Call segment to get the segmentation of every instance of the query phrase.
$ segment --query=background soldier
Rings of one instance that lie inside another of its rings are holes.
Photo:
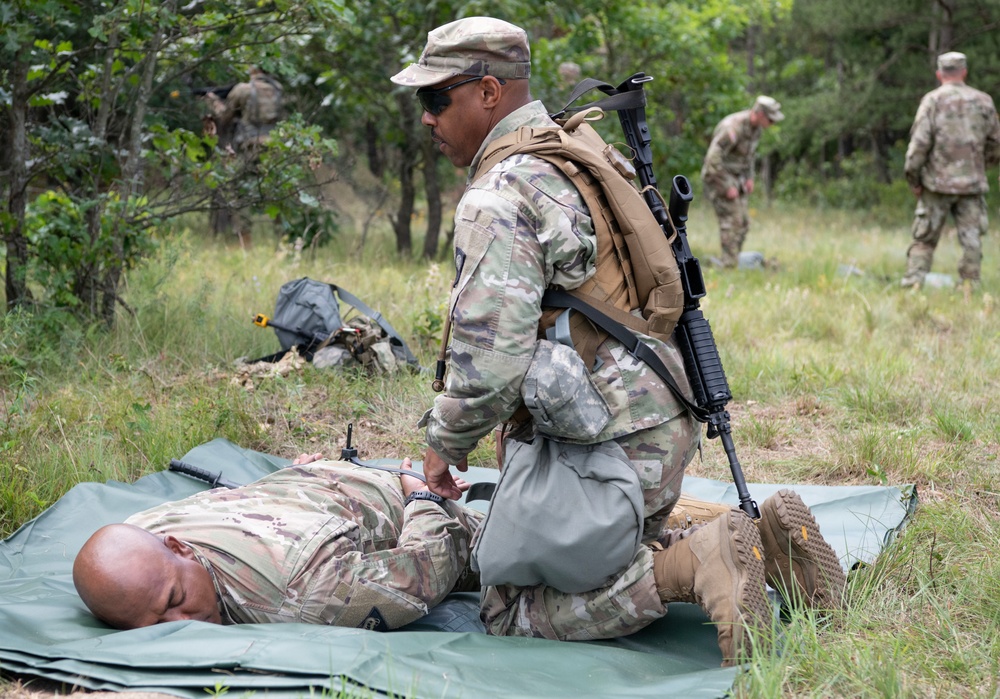
[[[992,97],[965,84],[967,72],[966,56],[958,52],[949,52],[938,56],[936,76],[942,85],[923,97],[913,124],[905,162],[905,177],[918,200],[912,227],[912,242],[907,251],[907,271],[901,282],[904,287],[920,287],[932,265],[933,255],[949,212],[954,218],[963,255],[958,267],[959,276],[969,285],[979,283],[982,257],[981,238],[989,224],[984,194],[989,190],[984,168],[1000,161],[1000,125]]]
[[[735,267],[749,228],[748,198],[754,188],[754,157],[763,130],[784,119],[780,103],[769,96],[758,96],[752,108],[726,116],[716,127],[701,172],[705,192],[712,204],[719,222],[721,250],[721,267]]]
[[[249,80],[233,86],[224,101],[216,94],[211,92],[205,95],[211,105],[220,133],[235,120],[235,127],[232,143],[237,150],[248,150],[265,142],[269,133],[278,121],[281,114],[283,89],[279,82],[254,65],[249,71]]]
[[[209,92],[206,96],[220,139],[218,144],[231,153],[235,152],[244,157],[245,166],[249,174],[256,174],[256,162],[260,148],[281,117],[283,97],[283,89],[279,82],[254,65],[249,72],[249,80],[233,86],[223,101],[215,92]],[[237,211],[235,216],[237,232],[242,245],[249,245],[252,221],[246,212]],[[225,222],[226,216],[221,216],[214,220]]]

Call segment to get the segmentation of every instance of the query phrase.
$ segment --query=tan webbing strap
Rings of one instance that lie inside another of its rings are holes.
[[[625,158],[595,132],[585,121],[586,113],[581,112],[570,118],[563,127],[523,127],[492,142],[485,151],[477,168],[477,176],[484,174],[502,160],[516,154],[528,154],[547,161],[564,173],[578,190],[590,214],[597,241],[596,272],[573,293],[626,327],[643,334],[667,339],[683,309],[683,291],[678,270],[667,238],[646,207],[641,195],[630,182]],[[578,313],[570,317],[570,330],[574,345],[589,366],[593,364],[596,348],[608,337],[605,331]],[[538,336],[543,337],[562,309],[543,311]],[[631,310],[641,310],[642,317],[630,314]]]
[[[535,137],[536,133],[544,133],[529,126],[524,126],[519,129],[494,140],[490,143],[477,166],[474,179],[478,178],[488,172],[498,163],[514,154],[525,151],[518,147],[523,143],[528,143]]]
[[[597,270],[592,278],[600,288],[608,292],[599,300],[614,304],[618,308],[636,308],[639,304],[633,272],[626,242],[612,209],[603,190],[589,171],[577,167],[575,163],[564,158],[563,162],[572,167],[576,174],[570,174],[566,167],[561,167],[577,188],[588,207],[598,240]],[[551,162],[559,167],[556,157],[534,154]]]

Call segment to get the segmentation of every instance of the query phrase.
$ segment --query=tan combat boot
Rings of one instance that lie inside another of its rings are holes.
[[[832,610],[841,608],[846,579],[835,551],[821,536],[818,524],[801,498],[791,490],[783,489],[769,498],[760,506],[761,518],[758,524],[764,551],[767,584],[782,593],[788,605]],[[731,509],[725,505],[701,500],[682,494],[667,520],[667,528],[685,530],[710,521]]]
[[[724,504],[700,500],[692,497],[682,492],[679,499],[669,515],[666,524],[666,529],[687,529],[697,525],[709,522],[721,515],[729,512],[732,508]]]
[[[765,567],[769,584],[780,592],[791,607],[801,604],[809,608],[832,610],[842,608],[846,578],[836,552],[821,536],[818,524],[807,506],[794,491],[782,489],[764,501],[760,508],[761,519],[758,525],[765,552]]]
[[[718,642],[723,654],[723,666],[728,667],[743,661],[752,654],[751,636],[758,640],[766,636],[773,617],[771,605],[765,593],[764,566],[759,533],[751,519],[738,510],[731,510],[725,515],[676,540],[668,547],[654,553],[654,576],[660,598],[664,603],[677,601],[696,603],[706,612],[717,627]]]

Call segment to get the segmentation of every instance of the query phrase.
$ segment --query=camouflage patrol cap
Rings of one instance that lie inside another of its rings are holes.
[[[781,110],[781,106],[779,102],[771,97],[765,95],[761,95],[754,101],[753,109],[760,111],[773,123],[777,123],[781,121],[785,118]]]
[[[939,55],[937,59],[937,68],[942,71],[953,72],[959,71],[967,68],[967,62],[966,55],[962,53],[953,51]]]
[[[397,84],[416,87],[431,86],[458,75],[479,76],[491,75],[502,79],[527,79],[530,74],[530,52],[526,31],[505,21],[488,17],[471,17],[448,23],[429,32],[426,45],[417,63],[413,63],[390,79]]]

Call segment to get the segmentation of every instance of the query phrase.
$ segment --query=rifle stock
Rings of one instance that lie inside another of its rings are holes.
[[[684,292],[684,310],[679,319],[674,333],[695,398],[695,417],[707,424],[706,436],[711,439],[719,436],[725,450],[740,502],[739,508],[755,520],[761,517],[756,503],[749,494],[731,435],[730,417],[725,407],[732,397],[711,328],[700,307],[699,299],[707,295],[699,260],[692,254],[687,239],[686,226],[689,205],[693,198],[690,182],[682,174],[672,178],[669,204],[665,208],[652,168],[651,138],[643,106],[636,108],[618,109],[619,119],[627,142],[633,153],[633,160],[642,188],[644,199],[670,242],[681,275]],[[610,94],[638,91],[643,95],[639,104],[646,105],[642,85],[653,78],[637,72],[614,89],[604,91]]]

